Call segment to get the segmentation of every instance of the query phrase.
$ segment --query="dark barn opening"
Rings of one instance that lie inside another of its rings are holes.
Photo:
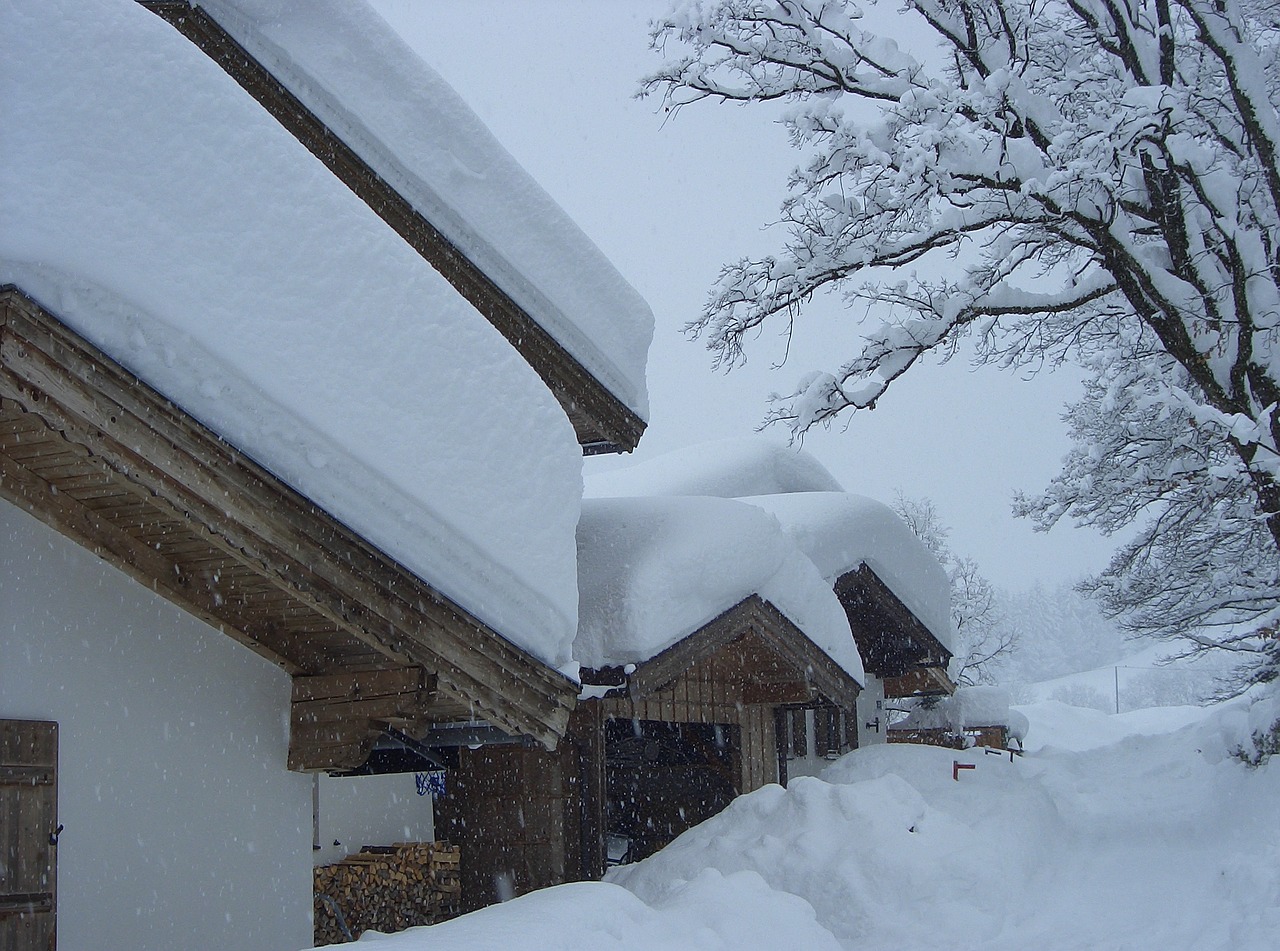
[[[740,744],[739,727],[727,724],[694,724],[618,718],[606,721],[606,747],[607,831],[612,842],[625,841],[625,853],[614,858],[629,862],[638,861],[658,851],[684,831],[722,811],[738,793]]]

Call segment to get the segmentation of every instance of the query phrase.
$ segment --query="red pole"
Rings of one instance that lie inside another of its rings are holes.
[[[962,763],[957,760],[953,761],[953,779],[958,782],[960,770],[971,770],[976,769],[976,765]]]

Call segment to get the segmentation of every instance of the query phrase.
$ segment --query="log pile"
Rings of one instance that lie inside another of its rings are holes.
[[[414,926],[436,923],[456,914],[461,890],[459,878],[459,848],[442,842],[429,843],[400,843],[390,846],[367,846],[338,863],[314,868],[314,944],[320,946],[357,939],[366,929],[389,933]]]

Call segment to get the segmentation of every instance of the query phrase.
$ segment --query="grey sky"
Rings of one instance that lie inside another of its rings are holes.
[[[856,326],[837,300],[816,300],[801,320],[786,363],[781,324],[767,330],[748,352],[748,366],[726,374],[711,371],[709,353],[679,332],[698,312],[721,263],[778,247],[782,236],[761,226],[776,218],[787,173],[799,158],[764,110],[726,105],[693,106],[666,123],[654,103],[631,99],[639,78],[659,62],[647,48],[647,21],[667,9],[667,0],[372,0],[397,30],[470,104],[507,148],[580,224],[654,308],[657,326],[649,363],[651,426],[634,458],[642,458],[694,442],[751,432],[764,415],[770,391],[787,391],[806,369],[831,368],[857,345]],[[891,502],[895,492],[932,498],[953,531],[951,542],[959,553],[972,555],[994,583],[1010,587],[1070,580],[1104,566],[1113,543],[1064,525],[1045,537],[1008,514],[1014,489],[1037,491],[1052,477],[1068,444],[1059,416],[1063,402],[1078,393],[1072,374],[1046,371],[1030,379],[989,367],[974,371],[959,357],[945,366],[920,366],[895,384],[874,412],[860,413],[833,430],[809,434],[805,444],[849,490]],[[616,466],[633,460],[624,458],[590,462],[590,466]]]

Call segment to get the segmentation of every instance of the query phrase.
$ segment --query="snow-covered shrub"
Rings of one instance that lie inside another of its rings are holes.
[[[1263,764],[1273,755],[1280,752],[1280,719],[1276,719],[1268,729],[1254,732],[1249,746],[1239,746],[1231,752],[1235,757],[1251,767],[1255,768]]]

